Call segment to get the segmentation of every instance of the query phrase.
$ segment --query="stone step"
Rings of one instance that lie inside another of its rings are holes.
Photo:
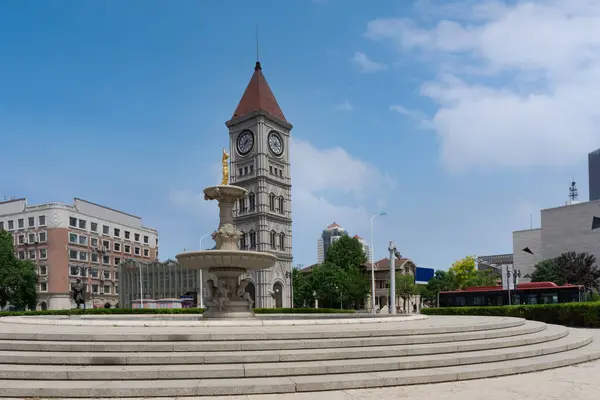
[[[11,351],[39,351],[62,352],[190,352],[274,350],[343,348],[377,346],[385,346],[434,343],[441,343],[511,337],[539,332],[545,329],[546,325],[539,322],[529,321],[522,325],[505,329],[497,329],[486,331],[464,332],[444,334],[434,334],[399,336],[398,335],[356,338],[336,338],[289,340],[235,341],[159,342],[62,342],[43,340],[0,340],[0,350]]]
[[[72,352],[68,353],[52,352],[0,351],[0,360],[7,364],[83,365],[123,365],[127,364],[148,365],[179,364],[217,364],[240,363],[265,363],[303,361],[361,359],[370,358],[451,353],[523,346],[530,344],[542,343],[563,338],[568,334],[568,330],[560,326],[548,326],[545,330],[533,333],[505,338],[475,340],[428,344],[321,349],[240,351],[234,352],[132,352],[104,352],[100,353],[84,352]]]
[[[524,346],[471,352],[397,357],[295,362],[235,364],[145,365],[108,366],[65,366],[0,364],[0,379],[13,380],[17,379],[28,380],[114,380],[195,379],[291,376],[390,371],[454,366],[481,363],[487,363],[533,357],[576,349],[591,343],[591,337],[570,335],[554,341]]]
[[[107,381],[93,380],[76,381],[60,380],[0,380],[0,396],[5,397],[36,398],[45,397],[49,398],[154,397],[175,397],[221,395],[242,395],[283,393],[354,389],[454,381],[508,375],[536,371],[579,363],[600,358],[600,346],[593,342],[591,344],[577,349],[534,357],[458,366],[373,372],[258,378],[254,377],[218,379],[142,380],[111,380]]]
[[[527,321],[517,318],[480,317],[460,316],[450,318],[436,317],[434,322],[426,320],[417,321],[368,323],[345,325],[318,325],[237,327],[191,327],[187,328],[165,327],[114,327],[107,321],[105,326],[53,326],[17,323],[18,317],[0,318],[0,340],[41,340],[45,341],[82,342],[98,341],[103,342],[164,342],[207,341],[241,341],[337,338],[354,338],[392,336],[415,336],[431,334],[445,334],[500,330],[524,325]]]

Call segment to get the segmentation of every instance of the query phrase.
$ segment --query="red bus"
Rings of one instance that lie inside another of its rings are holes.
[[[511,304],[514,305],[537,304],[552,304],[572,302],[580,302],[584,297],[584,287],[582,286],[569,284],[560,286],[552,282],[532,282],[528,283],[521,283],[517,285],[516,289],[510,291],[510,303],[508,302],[509,296],[509,290],[506,290],[499,286],[489,286],[473,287],[462,290],[440,292],[438,295],[438,307],[445,307],[478,306],[499,306]]]

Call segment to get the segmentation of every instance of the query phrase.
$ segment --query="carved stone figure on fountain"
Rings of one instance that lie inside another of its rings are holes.
[[[216,231],[211,235],[216,244],[216,249],[230,250],[234,250],[238,248],[238,242],[241,235],[240,231],[236,229],[234,225],[230,223],[226,223],[220,227],[218,231]]]
[[[247,291],[246,293],[246,288],[248,284],[248,280],[246,279],[242,279],[239,284],[236,291],[236,295],[240,298],[248,303],[248,307],[250,311],[253,307],[254,301],[251,297],[251,296]]]

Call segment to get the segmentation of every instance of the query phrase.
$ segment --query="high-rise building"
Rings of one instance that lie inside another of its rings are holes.
[[[354,238],[357,239],[362,246],[364,252],[368,262],[372,261],[371,260],[370,247],[366,241],[364,239],[357,235],[355,235]]]
[[[589,201],[600,200],[600,148],[588,154],[588,168],[589,190]]]
[[[73,205],[61,203],[49,203],[29,206],[25,197],[0,203],[0,230],[5,230],[13,233],[16,254],[19,259],[33,261],[37,266],[39,278],[38,289],[38,309],[67,309],[75,307],[71,294],[72,287],[78,278],[86,285],[88,304],[103,307],[107,302],[114,306],[118,301],[119,285],[118,266],[122,259],[133,258],[142,261],[155,261],[158,257],[158,232],[154,229],[143,226],[141,218],[76,198]]]
[[[335,221],[324,230],[318,240],[317,259],[317,263],[319,264],[323,263],[326,257],[327,251],[332,244],[342,236],[347,235],[346,230],[339,225]]]
[[[285,117],[263,74],[261,64],[257,62],[251,79],[232,117],[226,124],[229,130],[230,144],[230,182],[248,190],[248,196],[240,200],[234,209],[234,221],[241,234],[239,249],[269,252],[277,256],[278,260],[272,269],[252,271],[248,277],[249,281],[247,292],[255,294],[255,307],[290,307],[292,259],[292,222],[290,160],[290,133],[292,126]]]

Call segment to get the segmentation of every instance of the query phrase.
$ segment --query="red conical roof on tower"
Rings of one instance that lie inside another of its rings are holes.
[[[262,110],[283,121],[287,122],[285,117],[262,72],[260,62],[256,62],[255,70],[247,87],[232,117],[232,119],[245,115],[257,110]]]

